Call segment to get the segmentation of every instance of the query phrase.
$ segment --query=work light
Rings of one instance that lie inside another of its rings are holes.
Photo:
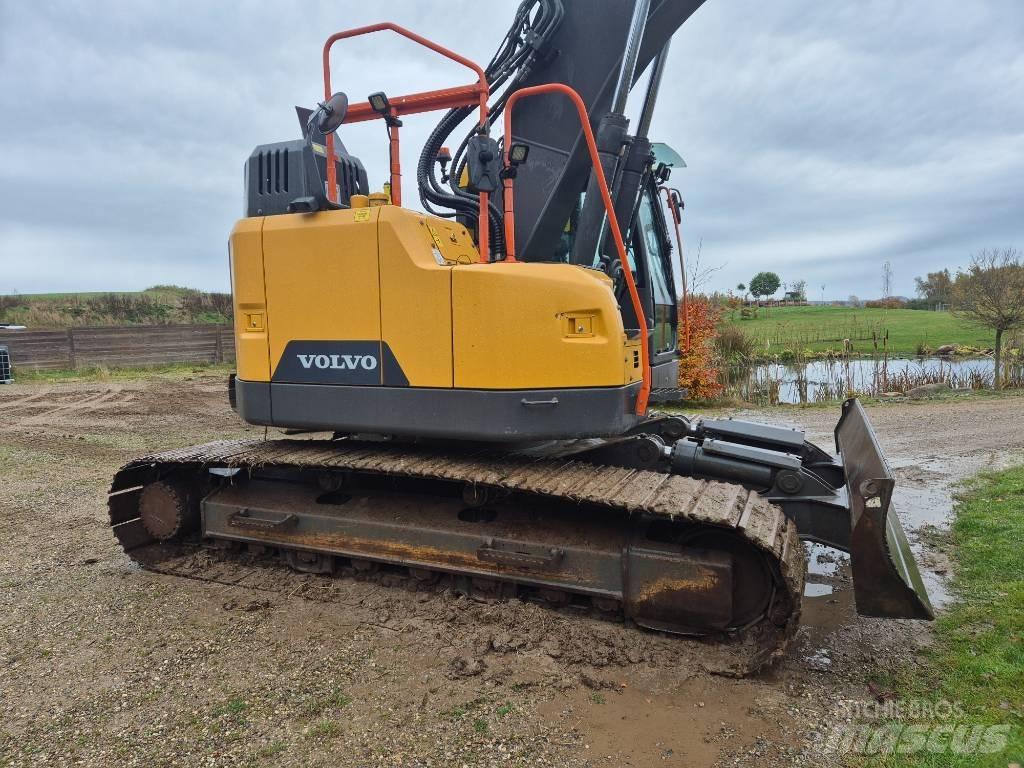
[[[390,109],[390,103],[387,96],[384,92],[376,92],[369,95],[368,100],[373,110],[378,113],[384,115],[389,113]]]
[[[515,143],[510,147],[509,158],[510,164],[517,166],[526,162],[530,149],[529,145],[522,143]]]

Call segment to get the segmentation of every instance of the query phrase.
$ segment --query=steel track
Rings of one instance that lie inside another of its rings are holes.
[[[268,589],[245,581],[255,578],[258,567],[238,578],[239,556],[228,551],[213,558],[208,550],[187,544],[155,544],[138,519],[137,503],[143,485],[172,476],[208,477],[210,469],[236,470],[248,474],[282,470],[316,473],[347,471],[394,477],[446,481],[542,497],[575,507],[586,502],[622,512],[626,517],[642,514],[738,534],[771,563],[777,583],[772,607],[757,621],[730,636],[755,645],[750,672],[779,658],[797,630],[805,571],[804,553],[795,529],[779,508],[740,486],[642,470],[633,470],[550,456],[541,459],[477,449],[401,445],[347,441],[278,440],[274,441],[223,441],[150,455],[128,463],[115,475],[109,500],[110,518],[116,536],[130,556],[144,568],[177,576]],[[218,563],[224,563],[233,574],[217,574]],[[558,593],[544,595],[547,602],[561,603]],[[452,584],[450,574],[442,576],[441,583]]]

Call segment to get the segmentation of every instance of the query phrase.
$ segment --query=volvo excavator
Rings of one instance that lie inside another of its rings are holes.
[[[835,433],[836,456],[814,445],[799,430],[729,419],[691,419],[655,408],[680,399],[677,268],[668,222],[678,226],[683,201],[667,182],[682,158],[648,136],[672,36],[704,0],[524,0],[486,68],[394,23],[383,23],[332,34],[323,47],[324,102],[299,112],[302,138],[257,147],[245,165],[246,211],[229,238],[237,369],[229,384],[230,402],[244,421],[291,434],[273,439],[216,442],[137,458],[116,473],[109,497],[110,523],[125,551],[143,566],[157,570],[210,547],[225,558],[274,558],[302,572],[338,575],[398,571],[402,578],[496,600],[511,596],[610,614],[655,631],[750,642],[762,664],[780,656],[798,624],[806,567],[805,540],[849,552],[857,610],[867,616],[930,619],[933,611],[892,502],[894,479],[864,410],[856,399],[845,401]],[[466,68],[470,83],[403,95],[377,92],[358,102],[332,89],[331,52],[353,37],[394,33]],[[371,193],[366,169],[342,142],[346,125],[377,120],[388,140],[390,174],[380,190]],[[405,117],[433,111],[444,113],[419,153],[415,174],[422,210],[403,206],[400,132]],[[627,95],[650,69],[636,127],[626,116]]]

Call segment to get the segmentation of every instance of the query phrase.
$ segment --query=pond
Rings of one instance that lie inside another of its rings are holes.
[[[922,357],[906,359],[879,358],[814,360],[795,363],[768,363],[733,365],[723,371],[725,394],[750,402],[762,404],[820,402],[843,399],[851,393],[876,396],[888,393],[902,393],[923,384],[944,383],[955,389],[992,389],[994,377],[994,361],[988,357],[956,359]],[[1004,366],[1004,386],[1024,387],[1024,365],[1016,361]]]

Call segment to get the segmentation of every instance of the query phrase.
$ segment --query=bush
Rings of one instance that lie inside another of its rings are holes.
[[[679,386],[688,390],[688,398],[692,400],[710,399],[720,394],[722,389],[716,357],[714,342],[721,313],[720,306],[713,304],[703,297],[691,297],[688,302],[689,342],[687,346],[685,319],[680,308],[679,334],[679,345],[681,352],[679,382]]]
[[[898,309],[905,307],[905,302],[895,298],[885,298],[885,299],[866,301],[864,306],[869,308]]]
[[[62,294],[31,296],[0,296],[0,322],[18,323],[36,328],[51,327],[55,328],[89,326],[152,325],[179,323],[230,323],[232,318],[232,297],[226,293],[209,293],[171,286],[157,286],[138,293]]]
[[[714,346],[720,360],[730,362],[747,360],[754,356],[757,344],[755,339],[747,334],[742,328],[729,324],[721,324],[714,339]]]

